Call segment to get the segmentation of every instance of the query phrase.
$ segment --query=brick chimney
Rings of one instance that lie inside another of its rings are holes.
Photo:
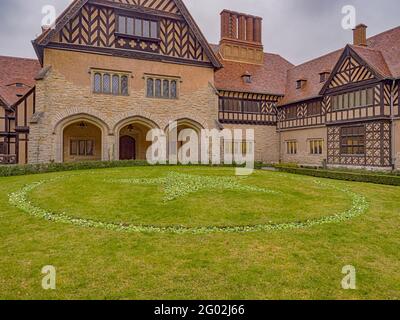
[[[354,30],[353,28],[353,44],[357,46],[367,46],[367,26],[363,24],[358,24]]]
[[[263,64],[264,54],[263,55],[262,34],[262,18],[260,17],[250,15],[226,10],[221,11],[221,30],[220,53],[223,58],[227,60],[256,64]]]

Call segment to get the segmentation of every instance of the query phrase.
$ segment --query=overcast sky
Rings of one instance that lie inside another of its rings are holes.
[[[357,23],[364,23],[368,25],[368,35],[374,35],[400,25],[400,0],[394,0],[184,0],[189,9],[209,42],[218,43],[220,35],[220,21],[219,13],[225,8],[261,16],[264,18],[263,29],[263,39],[265,50],[269,52],[278,53],[293,63],[298,64],[342,47],[352,41],[352,32],[341,28],[342,12],[342,7],[346,5],[353,5],[357,11]],[[0,55],[7,55],[23,57],[36,57],[30,42],[39,33],[42,17],[41,10],[44,5],[54,5],[59,14],[72,0],[0,0]]]

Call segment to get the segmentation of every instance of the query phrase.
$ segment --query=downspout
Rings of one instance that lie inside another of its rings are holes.
[[[278,141],[278,163],[281,164],[282,162],[282,143],[280,122],[279,111],[277,107],[277,123]]]
[[[391,121],[391,143],[392,157],[391,155],[392,161],[392,170],[395,170],[396,164],[396,155],[397,157],[396,150],[396,130],[395,115],[394,94],[396,87],[396,80],[394,79],[392,80],[391,93],[391,105],[390,110],[391,117],[390,115]]]

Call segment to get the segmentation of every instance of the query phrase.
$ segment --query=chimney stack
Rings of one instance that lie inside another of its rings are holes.
[[[256,16],[225,10],[221,11],[221,30],[220,53],[225,60],[229,60],[257,64],[262,64],[264,58],[262,40],[262,18]]]
[[[367,26],[363,24],[358,24],[354,30],[353,28],[353,44],[357,46],[367,46]]]

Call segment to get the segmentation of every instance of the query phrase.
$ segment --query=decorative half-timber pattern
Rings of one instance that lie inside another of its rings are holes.
[[[219,121],[222,123],[247,124],[260,125],[277,125],[277,111],[276,107],[277,103],[281,98],[280,96],[253,93],[249,93],[225,91],[219,91]],[[249,111],[244,108],[244,104],[253,104],[258,109]],[[239,107],[239,109],[233,110],[227,107],[231,102],[235,102]]]
[[[400,116],[400,85],[399,85],[393,89],[394,105],[395,110],[394,115],[398,117]]]
[[[20,164],[24,164],[28,163],[28,150],[29,132],[29,128],[30,122],[32,117],[35,112],[36,94],[35,88],[33,88],[14,105],[15,115],[15,122],[16,144],[16,148],[15,152],[16,156],[16,161]]]
[[[350,57],[346,58],[340,67],[337,72],[333,77],[329,85],[330,90],[331,89],[343,86],[348,84],[353,83],[374,79],[375,77],[371,71],[366,67],[357,62],[354,58],[350,56]]]
[[[115,37],[116,26],[114,9],[112,9],[90,5],[85,5],[77,16],[66,24],[66,25],[60,32],[58,42],[63,43],[82,45],[104,47],[115,47],[116,38]]]
[[[390,121],[377,121],[375,122],[368,122],[364,124],[365,128],[365,155],[347,155],[341,154],[341,130],[343,126],[328,126],[328,132],[327,148],[328,150],[328,164],[335,165],[358,166],[383,167],[389,167],[391,164],[391,138]]]
[[[112,2],[125,4],[139,6],[151,9],[168,12],[169,13],[178,14],[180,13],[178,8],[173,0],[111,0]]]
[[[181,21],[172,20],[166,19],[162,19],[160,23],[160,45],[161,53],[165,55],[176,57],[196,60],[203,61],[208,61],[207,55],[205,53],[201,44],[192,33],[188,26],[185,22]]]
[[[305,102],[301,103],[282,107],[278,109],[278,125],[279,129],[289,129],[303,127],[317,126],[324,125],[326,121],[326,107],[324,101],[318,100],[312,100]]]
[[[15,153],[17,143],[16,138],[16,133],[14,132],[15,122],[15,116],[14,112],[7,109],[0,105],[0,164],[13,164],[17,163],[17,159]]]
[[[210,62],[203,47],[185,21],[166,18],[160,19],[160,39],[156,40],[140,38],[136,38],[120,35],[116,36],[116,15],[114,9],[90,4],[86,4],[82,8],[77,16],[66,24],[54,41],[59,43],[92,47],[121,49],[160,54],[172,57],[205,62]],[[171,2],[166,0],[159,1],[135,1],[130,1],[140,3],[145,2],[149,5],[154,2],[158,3]],[[165,6],[168,10],[171,7]]]

